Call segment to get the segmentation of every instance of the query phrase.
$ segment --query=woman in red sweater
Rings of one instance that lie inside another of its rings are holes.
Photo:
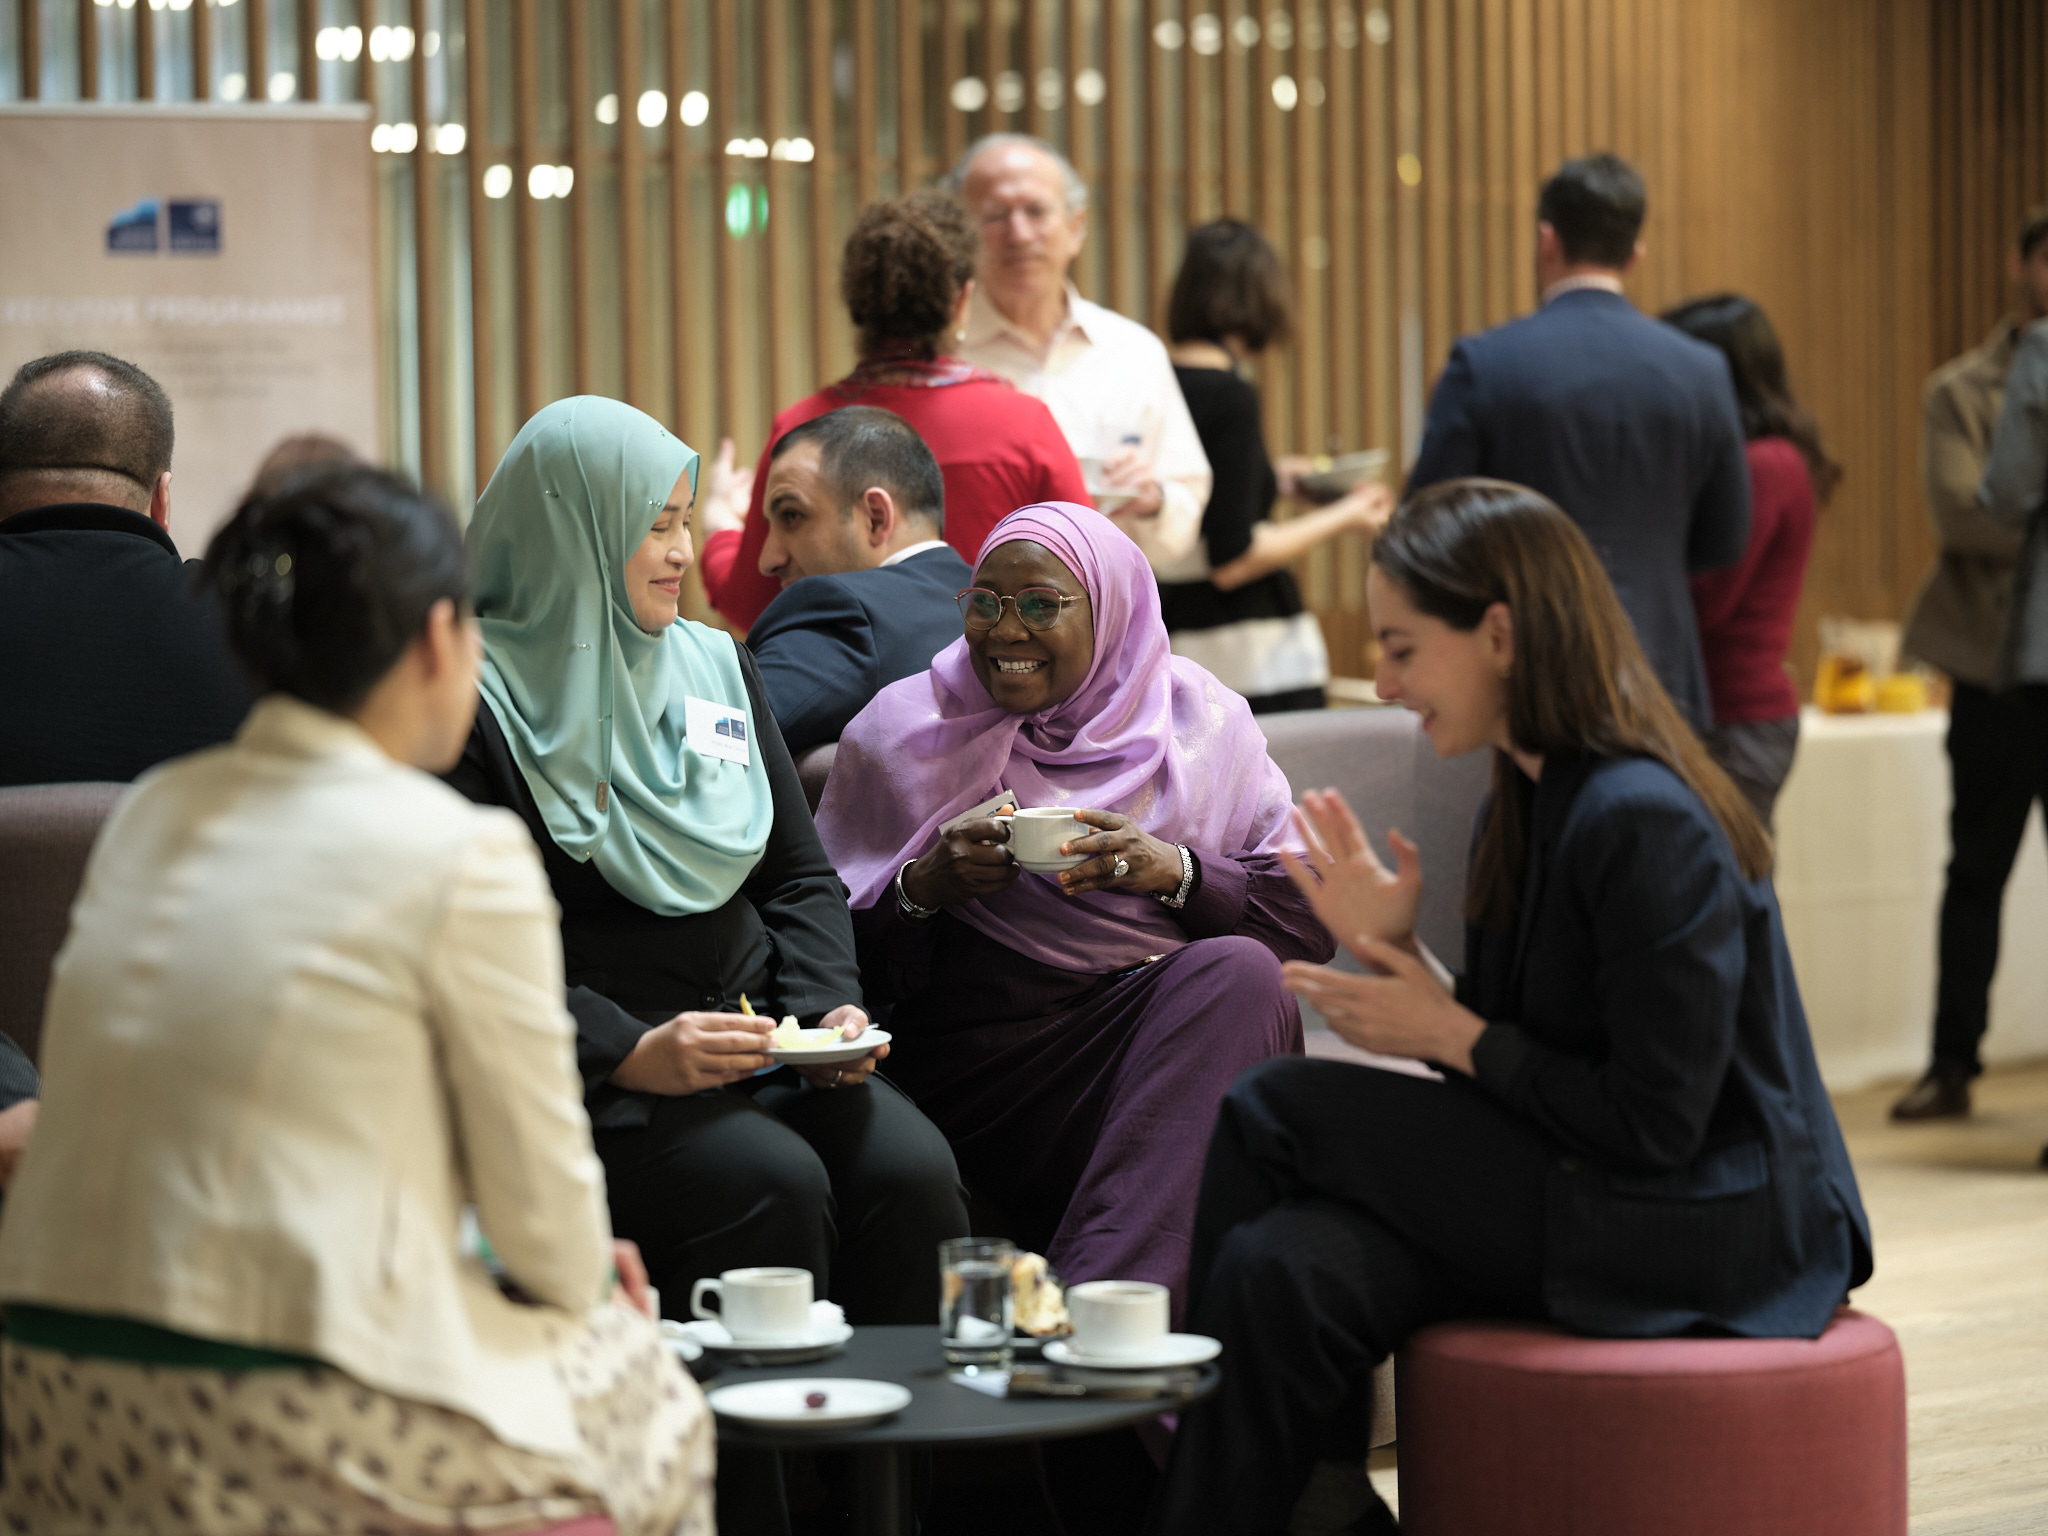
[[[926,191],[866,208],[849,238],[842,259],[841,292],[859,334],[860,362],[851,374],[777,414],[752,483],[743,526],[718,528],[718,509],[707,504],[702,519],[706,535],[700,562],[707,597],[730,623],[748,629],[781,589],[781,578],[759,567],[768,532],[763,502],[770,448],[786,431],[830,411],[856,404],[890,410],[908,422],[930,446],[944,479],[944,539],[972,563],[988,533],[1010,512],[1029,504],[1058,501],[1092,504],[1078,462],[1047,407],[996,376],[943,354],[964,322],[978,240],[965,212],[945,194]]]
[[[1752,525],[1747,550],[1737,565],[1690,579],[1714,711],[1714,726],[1704,740],[1712,756],[1750,800],[1767,825],[1797,748],[1800,698],[1785,663],[1813,535],[1817,500],[1824,503],[1843,473],[1824,451],[1817,424],[1793,397],[1780,342],[1764,311],[1746,296],[1723,294],[1689,301],[1663,314],[1663,320],[1722,351],[1729,363],[1745,432],[1752,493]]]

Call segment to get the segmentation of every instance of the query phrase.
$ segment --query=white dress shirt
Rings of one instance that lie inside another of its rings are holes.
[[[915,543],[897,551],[880,561],[877,568],[886,568],[894,566],[928,550],[950,547],[941,539],[930,539]]]
[[[591,1143],[565,999],[557,911],[533,840],[512,812],[476,806],[429,775],[393,761],[353,723],[279,694],[259,702],[232,743],[176,760],[145,775],[119,804],[93,849],[50,989],[43,1040],[44,1098],[34,1137],[8,1193],[0,1240],[0,1299],[139,1320],[193,1336],[315,1357],[382,1392],[467,1413],[515,1447],[566,1454],[581,1444],[572,1401],[552,1356],[604,1293],[612,1260],[603,1173]],[[457,1238],[465,1201],[532,1306],[509,1301]]]
[[[1588,272],[1562,278],[1547,287],[1539,297],[1539,307],[1566,293],[1589,290],[1604,291],[1619,295],[1625,295],[1625,287],[1620,277],[1606,272]]]
[[[1066,312],[1046,349],[1005,318],[977,283],[970,300],[965,339],[954,354],[1004,379],[1047,405],[1078,459],[1102,461],[1133,445],[1145,453],[1164,494],[1160,511],[1151,517],[1110,516],[1138,543],[1161,580],[1199,580],[1209,574],[1200,527],[1212,483],[1212,472],[1163,343],[1147,327],[1083,298],[1068,284]]]

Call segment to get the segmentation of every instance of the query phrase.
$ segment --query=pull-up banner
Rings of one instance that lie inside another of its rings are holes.
[[[370,459],[381,459],[372,160],[367,107],[78,105],[25,103],[0,110],[0,379],[35,356],[86,347],[127,359],[155,377],[171,398],[176,424],[170,531],[186,556],[200,555],[211,532],[231,512],[265,452],[288,434],[314,429],[342,439]]]

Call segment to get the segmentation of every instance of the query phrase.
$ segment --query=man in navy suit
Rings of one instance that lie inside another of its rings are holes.
[[[1408,491],[1458,477],[1483,476],[1520,483],[1547,495],[1578,523],[1598,552],[1659,678],[1697,729],[1713,723],[1687,575],[1736,563],[1747,547],[1750,499],[1742,426],[1727,364],[1719,351],[1639,312],[1622,293],[1622,278],[1639,260],[1647,194],[1636,170],[1611,153],[1566,162],[1540,191],[1537,255],[1538,312],[1457,342],[1436,387]]]
[[[879,408],[851,406],[820,416],[789,431],[774,445],[763,497],[769,531],[760,566],[784,588],[748,633],[772,712],[792,753],[837,740],[850,720],[887,684],[926,670],[937,652],[964,633],[955,596],[972,582],[967,563],[942,541],[944,481],[925,441],[901,417]]]

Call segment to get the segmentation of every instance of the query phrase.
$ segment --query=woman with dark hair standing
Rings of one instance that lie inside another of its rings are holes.
[[[1183,1416],[1155,1520],[1162,1533],[1281,1532],[1317,1456],[1342,1453],[1355,1388],[1425,1323],[1464,1316],[1545,1318],[1584,1334],[1653,1338],[1701,1327],[1747,1336],[1818,1337],[1846,1292],[1871,1274],[1870,1239],[1852,1169],[1817,1069],[1770,881],[1771,843],[1749,804],[1707,756],[1657,681],[1593,549],[1566,514],[1530,490],[1469,479],[1433,486],[1402,506],[1377,539],[1366,587],[1378,641],[1380,694],[1417,711],[1439,756],[1492,748],[1495,785],[1478,827],[1467,890],[1466,972],[1453,982],[1413,933],[1422,875],[1414,849],[1396,836],[1397,870],[1383,869],[1349,810],[1334,793],[1304,797],[1310,858],[1290,869],[1328,927],[1373,975],[1290,962],[1285,979],[1357,1046],[1434,1065],[1431,1078],[1306,1058],[1271,1060],[1242,1074],[1224,1101],[1204,1172],[1190,1267],[1190,1327],[1225,1341],[1226,1376],[1216,1396]],[[1395,1528],[1378,1504],[1359,1530]]]
[[[849,404],[886,408],[908,422],[927,443],[939,465],[945,489],[944,540],[971,563],[994,525],[1016,508],[1042,501],[1090,501],[1080,467],[1047,406],[997,376],[947,355],[965,323],[978,244],[974,228],[957,202],[939,191],[922,191],[865,208],[844,247],[840,290],[858,334],[859,363],[852,373],[777,414],[756,471],[721,488],[719,465],[699,516],[705,537],[701,565],[707,597],[726,619],[749,629],[781,588],[759,564],[768,534],[764,497],[771,451],[786,431]],[[732,502],[747,499],[743,523]]]
[[[1843,473],[1823,448],[1817,425],[1793,397],[1779,339],[1762,307],[1740,294],[1722,294],[1689,301],[1664,313],[1662,320],[1721,350],[1729,364],[1743,424],[1752,495],[1751,531],[1744,557],[1732,567],[1690,577],[1715,724],[1704,740],[1715,760],[1750,800],[1767,827],[1796,750],[1800,695],[1784,669],[1815,524],[1816,502],[1825,502]]]
[[[1391,494],[1378,484],[1363,486],[1328,506],[1276,523],[1269,518],[1277,497],[1291,494],[1307,460],[1286,459],[1276,468],[1266,453],[1258,391],[1239,370],[1287,337],[1291,328],[1286,280],[1278,257],[1259,230],[1227,217],[1191,230],[1168,309],[1169,355],[1215,477],[1202,525],[1205,570],[1190,580],[1161,579],[1162,610],[1175,654],[1189,657],[1249,700],[1255,713],[1322,706],[1330,668],[1320,625],[1304,606],[1290,566],[1321,544],[1348,532],[1372,532],[1393,506]]]
[[[237,656],[267,690],[232,743],[155,769],[122,801],[95,846],[50,993],[44,1037],[45,1103],[0,1236],[7,1477],[0,1510],[10,1529],[188,1532],[526,1529],[597,1513],[634,1536],[710,1531],[713,1434],[702,1399],[653,1328],[637,1253],[612,1241],[560,987],[561,952],[542,863],[516,817],[470,805],[432,776],[453,764],[471,727],[480,650],[460,532],[447,510],[393,475],[359,466],[246,500],[206,556]],[[503,1291],[459,1233],[468,1204],[504,1269]],[[636,1310],[607,1302],[615,1265]]]

